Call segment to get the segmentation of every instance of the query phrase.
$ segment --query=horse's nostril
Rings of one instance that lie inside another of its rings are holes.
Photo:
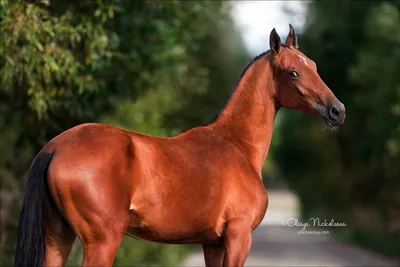
[[[337,119],[340,114],[340,110],[335,106],[332,106],[329,112],[329,114],[332,120],[333,119]]]
[[[335,107],[332,108],[332,113],[336,115],[339,115],[340,113],[340,111]]]

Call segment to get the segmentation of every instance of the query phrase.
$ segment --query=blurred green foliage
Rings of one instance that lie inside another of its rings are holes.
[[[306,27],[300,38],[300,49],[317,63],[320,75],[346,107],[347,118],[344,125],[334,132],[324,129],[321,122],[298,113],[286,111],[278,133],[280,139],[273,152],[282,176],[287,179],[291,188],[299,194],[302,204],[304,216],[319,214],[341,219],[355,228],[379,235],[398,244],[400,236],[400,199],[399,195],[400,181],[400,77],[398,71],[400,67],[400,5],[398,1],[311,1],[309,5]]]
[[[52,0],[24,1],[0,0],[0,44],[1,158],[0,167],[1,189],[1,245],[2,265],[12,265],[15,242],[15,235],[20,208],[25,175],[34,156],[46,142],[66,129],[85,122],[105,122],[128,129],[163,136],[176,134],[188,128],[210,120],[227,97],[234,80],[249,58],[229,15],[230,3],[215,1],[82,1]],[[131,238],[125,238],[116,260],[115,265],[176,265],[184,256],[186,248],[182,246],[170,246],[139,241]],[[82,259],[81,248],[78,241],[69,260],[69,265],[79,265]]]

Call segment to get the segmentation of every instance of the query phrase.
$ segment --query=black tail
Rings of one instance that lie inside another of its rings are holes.
[[[40,152],[36,157],[29,171],[27,183],[26,183],[22,209],[20,216],[17,237],[15,260],[15,267],[21,267],[36,266],[34,267],[44,266],[45,250],[45,226],[43,218],[45,205],[46,205],[48,197],[47,181],[46,176],[48,166],[52,157],[52,153]]]

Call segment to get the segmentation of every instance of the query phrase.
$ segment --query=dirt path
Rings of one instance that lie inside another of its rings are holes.
[[[284,191],[269,191],[270,204],[266,216],[261,225],[253,232],[253,243],[250,255],[246,263],[247,267],[264,266],[330,266],[358,266],[362,267],[371,266],[400,266],[399,259],[388,259],[372,252],[354,245],[340,242],[336,240],[329,234],[298,234],[299,228],[282,225],[283,220],[286,225],[289,218],[299,218],[298,209],[298,203],[296,197],[291,193]],[[200,249],[190,254],[184,264],[184,266],[204,266],[204,258]]]

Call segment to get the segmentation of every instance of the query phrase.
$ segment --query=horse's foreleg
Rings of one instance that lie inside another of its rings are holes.
[[[252,232],[251,228],[247,222],[236,221],[228,223],[226,230],[224,239],[225,245],[225,253],[223,265],[225,267],[229,267],[236,266],[234,267],[244,266],[246,260],[250,251],[252,240]]]
[[[222,267],[223,265],[225,250],[224,243],[220,243],[222,244],[203,244],[203,247],[205,262],[206,267]]]

